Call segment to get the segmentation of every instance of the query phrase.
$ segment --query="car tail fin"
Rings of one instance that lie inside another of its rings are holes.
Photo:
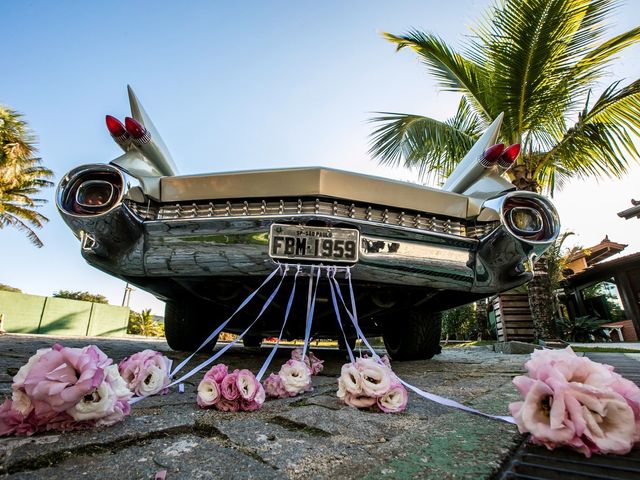
[[[471,148],[445,182],[443,189],[447,191],[469,195],[478,192],[482,192],[483,196],[497,193],[514,188],[512,184],[501,176],[502,171],[498,173],[496,165],[500,155],[504,149],[504,145],[497,143],[503,116],[502,112]],[[484,182],[487,185],[479,185]]]
[[[161,177],[178,175],[177,169],[169,152],[152,121],[135,94],[132,87],[127,85],[132,118],[126,121],[128,136],[128,142],[116,142],[126,153],[110,162],[121,168],[134,177],[138,178],[143,185],[146,193],[153,197],[159,197],[159,183]]]

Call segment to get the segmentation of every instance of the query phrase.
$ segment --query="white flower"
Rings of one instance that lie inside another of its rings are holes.
[[[142,381],[137,387],[140,396],[149,396],[157,393],[166,388],[166,384],[167,374],[165,370],[155,365],[150,365],[147,369],[145,378]]]
[[[341,375],[338,379],[338,390],[336,394],[339,399],[344,400],[344,399],[347,394],[348,393],[346,389],[344,380],[343,379]]]
[[[376,362],[373,358],[359,358],[356,362],[356,367],[360,373],[362,380],[361,382],[362,394],[373,397],[379,397],[385,394],[390,389],[392,373],[389,368]]]
[[[197,392],[197,402],[200,407],[205,408],[214,405],[220,398],[220,393],[218,384],[212,379],[204,378],[198,386]]]
[[[291,394],[297,394],[302,392],[311,390],[311,372],[304,362],[291,359],[284,364],[282,366],[278,374],[282,381],[283,388]]]
[[[133,392],[129,389],[126,382],[121,376],[119,372],[118,366],[114,364],[109,366],[105,368],[105,380],[110,386],[119,400],[129,400],[133,396]]]
[[[67,411],[74,419],[78,421],[98,419],[108,416],[114,412],[115,403],[118,399],[116,395],[108,383],[103,381],[97,389],[82,397],[81,401]]]
[[[342,381],[342,388],[347,392],[353,395],[360,395],[362,388],[362,378],[360,373],[353,363],[349,363],[343,365],[341,369],[341,375],[339,379],[339,393],[340,391],[340,384]]]

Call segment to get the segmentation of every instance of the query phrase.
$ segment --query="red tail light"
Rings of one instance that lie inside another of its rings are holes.
[[[140,143],[147,143],[150,139],[150,135],[145,127],[141,123],[134,119],[126,116],[125,121],[125,126],[126,130],[129,134],[134,140]]]
[[[487,168],[493,166],[503,152],[505,147],[501,142],[500,144],[496,144],[486,149],[479,160],[479,163],[483,166]]]
[[[112,137],[117,138],[127,135],[127,132],[124,125],[116,118],[110,115],[106,115],[105,119],[107,127]]]
[[[520,144],[513,144],[506,148],[498,160],[498,164],[501,169],[506,170],[511,167],[517,158],[520,152]]]

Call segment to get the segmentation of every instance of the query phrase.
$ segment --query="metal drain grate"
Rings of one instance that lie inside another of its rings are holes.
[[[596,455],[588,459],[582,455],[570,450],[559,449],[554,451],[550,451],[543,447],[533,445],[525,441],[519,448],[503,469],[495,478],[502,480],[518,479],[527,480],[552,480],[559,479],[566,480],[589,479],[618,480],[640,480],[640,450],[635,450],[625,456],[602,456]],[[597,362],[613,365],[618,373],[640,386],[640,362],[622,354],[594,353],[588,353],[588,357]]]

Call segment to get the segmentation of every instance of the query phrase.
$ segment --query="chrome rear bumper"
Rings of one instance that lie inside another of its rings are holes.
[[[310,214],[155,220],[144,221],[123,203],[120,208],[110,214],[114,218],[89,226],[93,233],[76,225],[76,229],[82,232],[82,254],[88,262],[116,276],[128,279],[141,276],[155,278],[178,277],[213,277],[224,278],[248,276],[265,276],[275,268],[276,261],[270,258],[268,250],[268,232],[272,223],[292,223],[321,222],[326,225],[352,226],[360,231],[359,259],[352,269],[352,278],[359,282],[454,290],[479,293],[490,293],[514,287],[531,279],[525,267],[531,256],[531,250],[499,226],[481,240],[396,225],[386,225],[355,219],[345,221],[331,216]],[[137,230],[138,234],[123,237],[124,242],[113,243],[114,236],[109,232],[110,225],[127,225],[129,233]]]

